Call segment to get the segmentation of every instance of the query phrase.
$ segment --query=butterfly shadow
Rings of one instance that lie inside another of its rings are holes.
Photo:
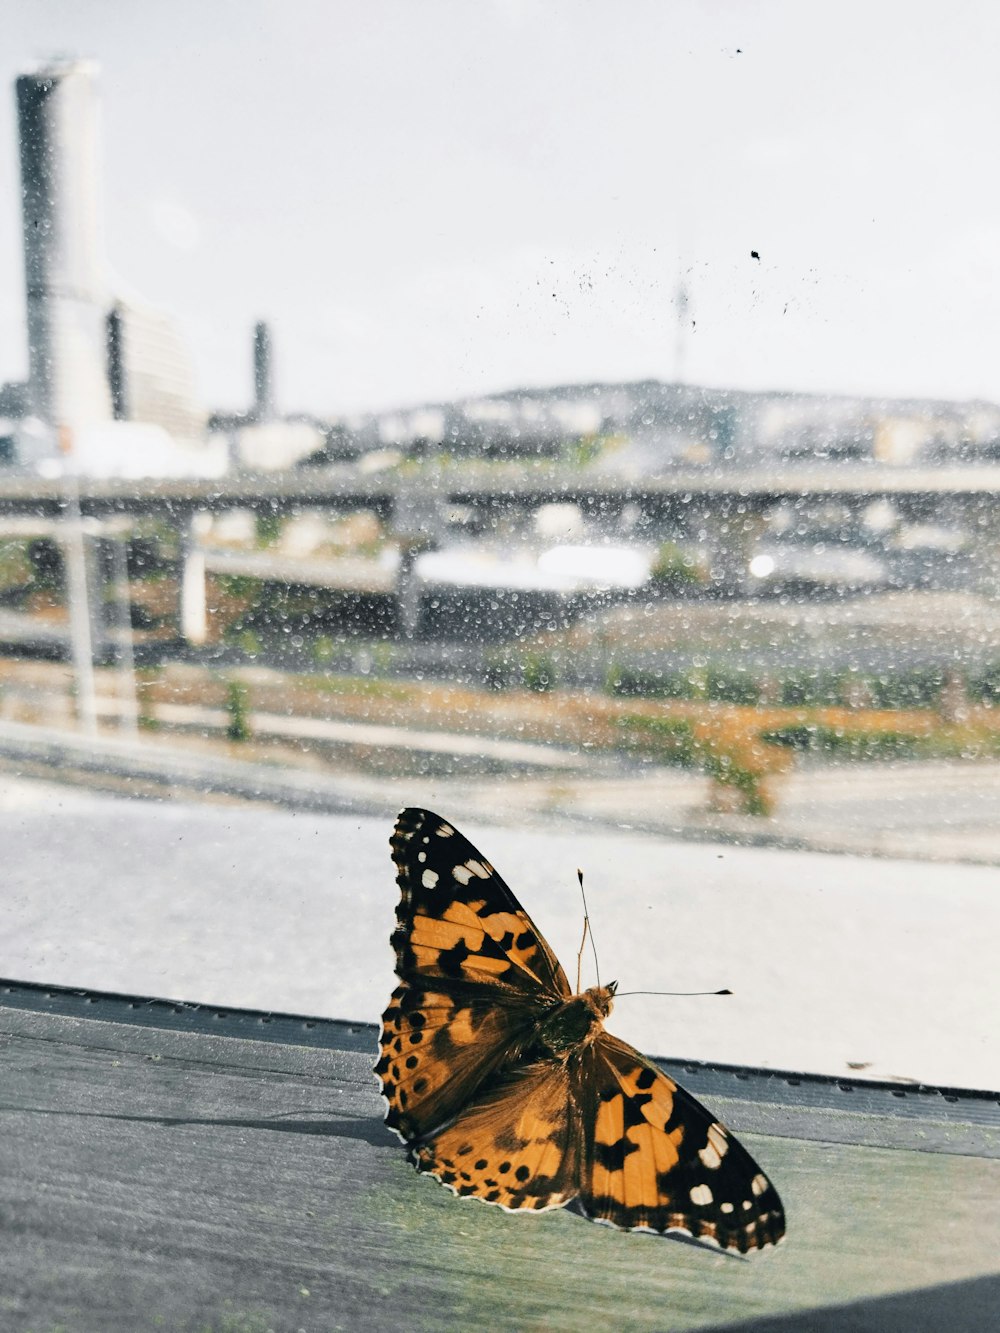
[[[383,1123],[364,1119],[301,1119],[298,1111],[267,1118],[197,1117],[125,1114],[40,1107],[12,1107],[0,1105],[0,1111],[15,1110],[20,1113],[152,1125],[168,1128],[189,1127],[234,1128],[358,1140],[378,1149],[392,1146],[386,1137]]]

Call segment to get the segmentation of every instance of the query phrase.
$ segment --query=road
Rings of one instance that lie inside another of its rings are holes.
[[[311,811],[389,813],[407,803],[461,808],[485,819],[533,825],[595,826],[701,840],[1000,866],[1000,761],[828,763],[800,758],[794,770],[774,780],[775,809],[767,818],[711,811],[709,780],[703,774],[557,747],[343,721],[251,715],[253,733],[287,743],[279,750],[252,744],[226,745],[207,736],[225,726],[225,712],[179,705],[159,705],[159,719],[195,728],[193,737],[105,731],[94,741],[66,728],[0,721],[0,774],[45,776],[61,772],[64,782],[105,790],[196,798],[208,794]],[[381,750],[395,759],[374,765],[370,757]]]

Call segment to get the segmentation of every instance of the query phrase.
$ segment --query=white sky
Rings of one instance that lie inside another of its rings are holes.
[[[687,340],[685,378],[713,385],[1000,399],[1000,184],[996,143],[1000,117],[1000,8],[991,0],[742,0],[396,0],[2,0],[0,29],[0,381],[27,373],[13,77],[52,52],[95,56],[102,66],[104,187],[108,260],[126,288],[173,312],[190,341],[206,403],[237,407],[250,400],[250,332],[256,317],[274,324],[280,407],[331,412],[379,408],[524,385],[675,376],[674,289],[683,272],[696,325]]]

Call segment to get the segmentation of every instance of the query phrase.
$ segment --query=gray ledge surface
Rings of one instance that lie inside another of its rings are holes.
[[[375,1032],[369,1025],[0,982],[0,1327],[10,1331],[221,1330],[437,1329],[732,1328],[902,1329],[987,1327],[1000,1303],[1000,1100],[996,1094],[884,1085],[708,1065],[667,1065],[744,1137],[783,1193],[789,1217],[789,1236],[778,1249],[746,1261],[690,1245],[610,1231],[564,1211],[523,1218],[455,1197],[408,1167],[403,1149],[381,1123],[382,1107],[371,1072]]]

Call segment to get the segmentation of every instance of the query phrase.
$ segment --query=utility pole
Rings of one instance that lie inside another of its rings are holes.
[[[689,300],[687,290],[682,277],[678,282],[674,297],[674,305],[676,318],[675,329],[674,362],[674,379],[677,384],[685,383]]]
[[[68,604],[71,644],[76,684],[76,705],[78,718],[85,735],[92,737],[97,735],[97,714],[90,613],[90,605],[84,532],[79,496],[79,482],[74,472],[67,470],[65,478],[66,517],[64,521],[66,535],[64,546],[68,579]],[[68,427],[61,426],[59,430],[60,451],[68,458],[72,448],[72,437]]]

